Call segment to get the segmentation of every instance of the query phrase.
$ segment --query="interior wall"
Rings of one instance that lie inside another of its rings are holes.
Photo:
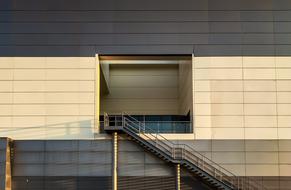
[[[58,139],[93,138],[94,127],[95,81],[95,57],[0,57],[0,136],[6,136],[15,139]]]
[[[192,101],[193,97],[192,92],[193,92],[192,85],[193,80],[192,79],[192,65],[191,61],[179,61],[179,114],[183,115],[187,115],[190,110],[190,114],[191,116],[193,112]]]
[[[148,115],[174,115],[178,114],[178,65],[138,64],[112,64],[110,67],[109,87],[110,93],[102,98],[101,110],[110,113],[120,113],[124,111],[128,112],[129,114]]]
[[[195,133],[197,139],[291,139],[291,113],[290,109],[291,97],[291,57],[194,57],[193,68],[193,90]]]

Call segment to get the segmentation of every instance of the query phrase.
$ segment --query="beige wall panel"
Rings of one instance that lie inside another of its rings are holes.
[[[242,70],[240,69],[195,69],[195,77],[196,81],[198,79],[242,79]]]
[[[195,119],[195,126],[198,127],[220,127],[224,128],[229,127],[235,128],[233,127],[244,127],[243,122],[243,116],[196,116]]]
[[[242,165],[236,164],[221,164],[221,166],[234,174],[234,175],[239,176],[245,176],[245,165],[241,164]]]
[[[13,94],[11,93],[1,93],[0,91],[0,104],[11,104],[13,101]]]
[[[217,68],[222,67],[237,68],[241,68],[242,66],[242,57],[195,57],[195,68]]]
[[[212,155],[212,160],[217,163],[220,164],[244,164],[245,162],[245,153],[243,152],[213,152]]]
[[[55,105],[51,104],[50,105],[46,105],[46,111],[47,115],[93,115],[94,113],[94,105],[75,105],[59,104]]]
[[[246,67],[275,67],[275,58],[273,57],[265,57],[253,56],[249,57],[245,56],[243,58],[243,66]]]
[[[83,123],[89,122],[94,120],[94,116],[81,116],[77,115],[79,116],[46,116],[46,124],[51,127],[58,127],[59,125],[63,125],[69,123],[74,123],[85,122]]]
[[[11,69],[0,69],[0,80],[12,80],[13,78],[13,70]]]
[[[291,128],[291,116],[278,116],[278,126],[279,128],[284,127],[286,127]]]
[[[276,72],[277,70],[277,79],[291,79],[291,69],[283,69],[277,68]]]
[[[246,165],[246,175],[251,176],[277,176],[279,175],[279,171],[278,166],[277,164],[271,165],[257,165],[253,164],[251,165]]]
[[[277,164],[278,162],[278,153],[276,152],[246,152],[246,163],[249,164]]]
[[[245,128],[245,138],[248,139],[274,139],[278,138],[277,128]]]
[[[13,89],[13,81],[0,81],[0,92],[11,92]]]
[[[279,151],[290,151],[291,153],[291,140],[279,140]]]
[[[212,129],[210,128],[199,128],[194,126],[194,130],[195,138],[198,139],[211,139],[212,137]]]
[[[71,103],[76,104],[80,103],[81,104],[85,103],[88,104],[94,104],[94,93],[45,93],[44,95],[46,104],[47,103]]]
[[[195,104],[195,108],[194,108],[196,115],[242,115],[243,113],[243,105],[241,104]]]
[[[257,128],[261,127],[265,128],[270,127],[277,127],[277,116],[246,116],[244,117],[245,127],[250,127]]]
[[[232,152],[245,151],[245,141],[243,140],[230,140],[226,139],[228,140],[212,140],[212,151],[216,152],[220,151],[225,152]]]
[[[276,103],[276,92],[244,92],[244,103]]]
[[[0,103],[0,116],[7,116],[12,115],[12,105],[1,105]]]
[[[84,81],[78,80],[80,81],[45,81],[45,91],[61,91],[78,92],[89,91],[94,92],[94,80],[90,81]]]
[[[279,165],[280,176],[291,176],[291,165],[289,164],[281,164],[283,165]]]
[[[4,132],[4,136],[7,136],[13,139],[46,139],[46,133],[45,128],[37,128],[39,127],[33,128],[33,127],[31,128],[12,128],[5,134]]]
[[[37,92],[41,92],[45,91],[45,81],[14,81],[13,84],[14,85],[13,88],[14,92],[31,92],[33,93]]]
[[[277,82],[277,86],[278,92],[283,91],[291,91],[291,80],[278,80]]]
[[[257,81],[251,80],[253,81],[246,81],[245,79],[244,84],[244,90],[247,91],[276,91],[276,81]]]
[[[244,79],[276,79],[276,74],[275,69],[267,69],[261,68],[259,69],[244,69]]]
[[[291,162],[291,152],[279,152],[279,160],[280,164],[290,164]]]
[[[196,92],[201,91],[242,91],[243,89],[243,82],[241,81],[229,81],[225,80],[227,81],[195,81],[195,90]]]
[[[213,128],[212,131],[212,138],[217,139],[243,139],[244,137],[244,128]]]
[[[14,57],[14,68],[45,68],[45,57]]]
[[[46,113],[46,107],[48,106],[42,105],[35,105],[30,104],[26,105],[13,105],[13,112],[14,116],[21,115],[21,116],[24,115],[28,115],[26,116],[32,115],[30,116],[37,115],[45,115]]]
[[[8,128],[12,127],[12,120],[10,116],[1,116],[0,119],[0,130],[1,132],[1,128]]]
[[[14,80],[45,80],[46,78],[46,70],[44,69],[15,69],[14,72]]]
[[[12,127],[17,128],[21,128],[38,127],[45,127],[46,123],[46,121],[45,116],[26,116],[18,117],[20,116],[17,116],[13,117],[13,125]]]
[[[278,104],[277,107],[278,111],[278,115],[291,115],[291,108],[290,110],[291,104]]]
[[[46,72],[46,79],[49,80],[94,80],[95,76],[95,69],[47,69]]]
[[[114,87],[140,87],[138,88],[145,87],[177,87],[178,85],[178,80],[177,76],[110,76],[110,82],[109,86],[113,88]]]
[[[14,93],[13,98],[14,103],[17,104],[27,104],[31,103],[29,104],[40,103],[45,103],[46,101],[45,102],[45,97],[44,93]]]
[[[46,57],[46,68],[95,68],[95,57]]]
[[[244,104],[245,114],[246,115],[276,115],[277,113],[277,109],[276,104]]]
[[[14,57],[0,57],[0,68],[13,68],[14,66]]]
[[[291,57],[282,57],[284,56],[280,57],[282,56],[277,56],[276,58],[275,56],[276,66],[279,67],[291,67]]]
[[[243,103],[243,93],[241,92],[195,92],[195,97],[194,95],[195,101],[195,103]]]
[[[134,99],[149,99],[153,98],[158,99],[158,98],[165,99],[173,99],[178,98],[178,93],[177,88],[151,88],[148,87],[144,88],[110,88],[110,94],[107,96],[105,97],[108,99],[112,98],[127,99],[131,98]]]
[[[280,103],[291,103],[291,92],[278,92],[277,95],[277,102]]]
[[[248,151],[252,151],[256,152],[263,151],[269,152],[278,151],[278,141],[270,140],[248,140],[246,141],[245,142],[245,150]]]
[[[278,138],[281,139],[291,139],[291,128],[278,128]]]

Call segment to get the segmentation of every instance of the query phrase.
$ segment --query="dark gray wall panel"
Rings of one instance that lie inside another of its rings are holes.
[[[0,56],[93,56],[97,53],[102,54],[190,54],[194,52],[196,56],[223,56],[246,55],[256,56],[263,55],[291,55],[289,48],[291,44],[289,39],[291,31],[291,2],[287,0],[186,0],[179,1],[173,0],[150,0],[146,1],[126,0],[47,0],[43,1],[33,0],[22,1],[18,0],[5,0],[0,2]],[[268,47],[258,48],[263,45]]]

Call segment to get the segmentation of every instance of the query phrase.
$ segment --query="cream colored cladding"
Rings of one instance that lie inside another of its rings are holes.
[[[0,136],[7,136],[16,139],[56,139],[93,138],[94,124],[94,107],[95,99],[94,95],[95,89],[95,57],[0,57]]]
[[[120,113],[125,111],[131,114],[146,114],[155,115],[174,114],[178,114],[178,65],[138,64],[112,64],[110,67],[109,86],[110,94],[103,97],[101,101],[101,112],[104,111],[111,113]]]
[[[291,57],[193,57],[193,95],[194,123],[195,135],[197,139],[291,139],[291,113],[290,109],[291,101]]]

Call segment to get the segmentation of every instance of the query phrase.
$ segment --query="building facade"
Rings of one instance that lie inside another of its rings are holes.
[[[0,146],[0,190],[53,189],[112,189],[113,180],[114,151],[112,136],[104,130],[104,113],[116,116],[124,112],[172,142],[186,144],[237,176],[249,176],[268,189],[289,189],[291,172],[291,56],[290,27],[291,3],[287,0],[230,0],[139,1],[126,0],[122,1],[41,1],[32,0],[26,1],[0,1]],[[177,189],[177,172],[175,166],[164,161],[144,149],[124,134],[118,134],[117,185],[118,189]],[[211,189],[213,188],[182,167],[180,189]]]

